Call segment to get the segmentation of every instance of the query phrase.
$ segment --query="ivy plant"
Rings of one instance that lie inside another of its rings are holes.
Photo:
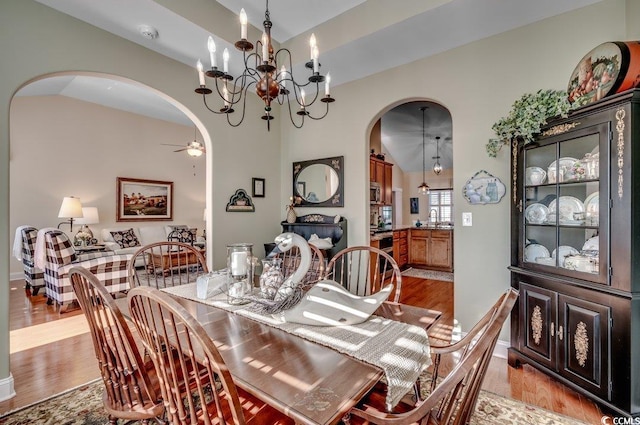
[[[521,98],[515,101],[509,114],[493,124],[492,129],[497,136],[489,140],[485,147],[489,157],[496,157],[503,146],[510,145],[511,141],[519,138],[523,140],[525,144],[531,142],[550,118],[558,116],[565,117],[572,108],[567,98],[567,92],[560,90],[538,90],[537,92],[524,94]]]

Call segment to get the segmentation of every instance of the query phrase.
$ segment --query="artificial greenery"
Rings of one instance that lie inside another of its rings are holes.
[[[566,117],[572,107],[567,98],[567,92],[560,90],[540,90],[535,93],[528,93],[515,101],[509,114],[493,124],[492,129],[497,137],[489,140],[485,147],[490,157],[495,157],[502,147],[510,144],[512,140],[519,138],[523,139],[525,144],[534,140],[534,136],[539,133],[542,126],[546,124],[548,119],[557,116]]]

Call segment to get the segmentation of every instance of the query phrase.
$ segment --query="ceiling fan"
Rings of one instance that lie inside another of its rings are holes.
[[[178,152],[186,151],[190,156],[197,157],[201,156],[205,152],[205,148],[203,143],[197,140],[196,133],[195,135],[196,130],[194,128],[194,140],[190,142],[185,146],[184,145],[170,144],[161,144],[168,146],[179,146],[183,148],[173,151]]]

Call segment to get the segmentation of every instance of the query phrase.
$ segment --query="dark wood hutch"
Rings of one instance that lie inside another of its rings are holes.
[[[509,364],[516,367],[523,362],[534,366],[614,411],[627,416],[640,417],[640,208],[636,205],[640,200],[640,147],[634,145],[640,144],[640,90],[631,90],[577,109],[568,118],[551,120],[532,144],[512,144],[511,285],[520,291],[520,299],[511,316],[511,347],[509,351]]]

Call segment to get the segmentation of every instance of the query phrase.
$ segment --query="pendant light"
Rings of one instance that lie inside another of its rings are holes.
[[[436,161],[433,167],[433,170],[436,175],[440,175],[442,171],[442,167],[439,161],[440,158],[439,153],[439,142],[440,136],[437,136],[436,138],[437,152],[435,157],[432,158],[436,160]]]
[[[423,150],[422,154],[423,158],[423,182],[418,186],[418,190],[419,194],[423,195],[427,195],[429,192],[429,187],[426,182],[425,173],[426,166],[425,159],[425,112],[428,107],[424,106],[419,108],[422,112],[422,145]]]

